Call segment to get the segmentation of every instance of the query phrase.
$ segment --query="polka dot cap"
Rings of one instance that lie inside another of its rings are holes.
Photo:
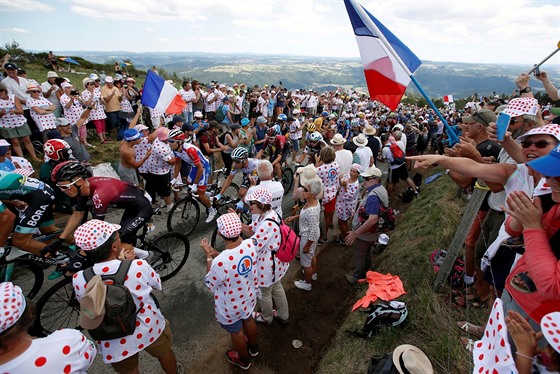
[[[11,327],[18,321],[26,307],[26,301],[24,296],[20,287],[9,282],[0,283],[0,297],[2,301],[0,311],[0,334]]]
[[[560,312],[553,312],[544,316],[541,320],[540,324],[543,335],[552,348],[557,352],[560,353]]]
[[[272,194],[269,189],[259,186],[252,191],[250,195],[246,197],[246,201],[257,201],[263,204],[270,204],[272,200]]]
[[[512,116],[512,117],[524,115],[525,114],[536,115],[539,107],[537,99],[531,98],[517,98],[510,100],[506,108],[503,112]]]
[[[85,251],[94,250],[106,242],[113,233],[122,227],[119,225],[110,223],[95,219],[93,219],[78,227],[74,234],[76,245]]]
[[[522,142],[528,137],[534,135],[550,135],[555,137],[560,142],[560,125],[554,124],[549,124],[541,127],[534,128],[530,130],[516,139],[517,142]]]
[[[361,171],[363,170],[361,165],[356,163],[355,163],[351,165],[351,170],[354,170],[358,172],[359,173],[363,172]]]
[[[219,231],[221,235],[227,238],[235,238],[239,236],[241,232],[242,226],[239,216],[235,213],[229,213],[219,216],[217,222],[218,231]]]

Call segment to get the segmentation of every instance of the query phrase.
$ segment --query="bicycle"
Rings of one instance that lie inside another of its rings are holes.
[[[36,311],[37,317],[32,329],[33,333],[38,336],[45,336],[61,328],[73,328],[81,330],[78,322],[80,310],[80,306],[75,294],[72,284],[73,272],[65,272],[64,278],[48,289],[37,302]],[[176,275],[186,263],[190,252],[190,246],[188,238],[183,234],[176,232],[167,232],[153,239],[147,239],[147,234],[154,229],[153,225],[145,224],[141,234],[137,235],[137,239],[140,243],[139,248],[151,252],[146,261],[159,273],[162,283]]]
[[[168,231],[177,231],[189,235],[194,231],[200,220],[200,205],[202,203],[197,195],[187,188],[186,195],[175,203],[168,214],[167,221],[167,227]],[[214,201],[213,204],[220,214],[226,212],[231,205],[231,201],[237,198],[239,189],[238,184],[231,183],[227,190],[223,194],[224,198],[218,201]],[[220,192],[221,186],[219,179],[220,175],[225,173],[225,167],[214,172],[216,182],[207,186],[206,192],[210,200]]]

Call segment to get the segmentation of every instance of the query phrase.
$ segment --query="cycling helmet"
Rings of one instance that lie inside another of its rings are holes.
[[[231,156],[232,160],[237,161],[242,161],[247,159],[249,155],[247,149],[246,149],[242,147],[237,147],[231,152]]]
[[[65,161],[69,160],[72,153],[70,145],[66,141],[59,139],[52,139],[45,142],[43,146],[44,154],[51,159],[55,161]]]
[[[26,181],[26,177],[22,175],[11,172],[4,171],[0,171],[0,191],[11,190],[16,190],[20,189],[25,182]]]
[[[316,131],[312,133],[311,133],[309,137],[309,140],[313,142],[318,142],[323,140],[322,134]]]
[[[309,123],[307,126],[307,131],[311,133],[314,132],[315,132],[316,128],[314,123]]]
[[[278,116],[278,120],[281,121],[285,121],[287,120],[287,116],[285,114],[281,114]]]
[[[321,114],[321,116],[325,117],[329,116],[329,113],[327,111],[323,111]]]
[[[270,127],[267,132],[267,137],[275,137],[275,136],[280,134],[280,133],[279,129],[275,126]]]
[[[83,164],[77,161],[66,161],[57,165],[53,170],[51,174],[51,178],[53,182],[62,181],[67,181],[72,180],[78,177],[85,178],[89,177],[89,173]]]
[[[183,131],[179,129],[174,129],[170,131],[169,130],[168,139],[171,140],[177,141],[181,140],[184,140],[186,137]]]

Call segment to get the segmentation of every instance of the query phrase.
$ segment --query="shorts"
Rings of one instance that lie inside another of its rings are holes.
[[[131,244],[136,244],[136,235],[140,228],[144,227],[146,223],[150,220],[153,214],[153,209],[150,202],[144,195],[137,197],[137,200],[145,201],[145,204],[140,206],[136,205],[124,210],[124,212],[120,222],[121,229],[119,231],[121,235],[121,242]]]
[[[231,324],[227,325],[220,323],[221,327],[226,331],[231,334],[236,333],[242,330],[243,328],[243,319],[241,319]]]
[[[22,211],[16,211],[19,215],[18,222],[14,231],[23,234],[32,234],[36,228],[48,226],[54,223],[53,208],[55,201],[54,192],[50,193],[45,190],[36,190],[26,195],[26,201],[29,205]],[[45,186],[46,189],[49,186]]]
[[[211,172],[210,169],[210,165],[211,164],[207,163],[202,165],[204,170],[200,179],[197,185],[201,190],[205,190],[208,183],[208,179]],[[198,169],[196,166],[193,166],[190,171],[189,175],[188,176],[188,184],[193,183],[194,179],[195,180]]]
[[[291,139],[289,140],[293,143],[292,144],[293,149],[296,153],[300,151],[299,150],[300,139]]]
[[[391,169],[390,172],[390,183],[394,183],[395,184],[399,182],[401,180],[405,180],[409,178],[409,175],[406,166],[406,164],[402,164],[402,165],[395,169]]]
[[[165,327],[160,337],[147,347],[143,349],[153,357],[158,358],[165,356],[172,348],[172,333],[169,324],[169,322],[166,318],[165,323]],[[111,363],[112,368],[117,372],[130,372],[137,368],[138,368],[138,352],[133,355],[121,361],[115,363]]]
[[[119,161],[118,170],[118,174],[122,181],[124,181],[135,185],[138,186],[139,184],[138,175],[137,177],[136,169],[132,168],[124,167]],[[82,127],[83,128],[86,126]]]
[[[479,211],[476,216],[474,221],[469,231],[465,240],[465,246],[473,247],[474,248],[480,235],[482,224],[487,213],[487,211]],[[478,265],[480,267],[480,261]]]
[[[336,195],[331,201],[325,204],[323,204],[324,209],[324,213],[331,213],[335,211],[337,198],[336,199]]]
[[[14,128],[0,128],[0,134],[3,138],[8,139],[19,138],[31,135],[31,131],[27,123],[26,123],[22,125]]]
[[[242,183],[241,183],[240,187],[245,189],[249,189],[251,186],[250,180],[249,180],[248,176],[244,174],[243,177]]]
[[[310,248],[309,253],[304,253],[303,249],[308,241],[310,239],[306,238],[308,237],[302,236],[300,242],[300,263],[302,267],[310,267],[311,265],[312,259],[315,254],[315,251],[318,243],[318,239],[314,241]]]
[[[93,120],[91,121],[92,123],[95,127],[96,131],[98,134],[105,133],[106,128],[105,119],[102,119],[98,120]]]

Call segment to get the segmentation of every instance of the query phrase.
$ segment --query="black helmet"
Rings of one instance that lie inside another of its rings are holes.
[[[70,181],[78,177],[86,178],[90,176],[85,166],[79,162],[75,161],[67,161],[61,163],[54,168],[51,174],[51,178],[53,182],[62,181]]]

